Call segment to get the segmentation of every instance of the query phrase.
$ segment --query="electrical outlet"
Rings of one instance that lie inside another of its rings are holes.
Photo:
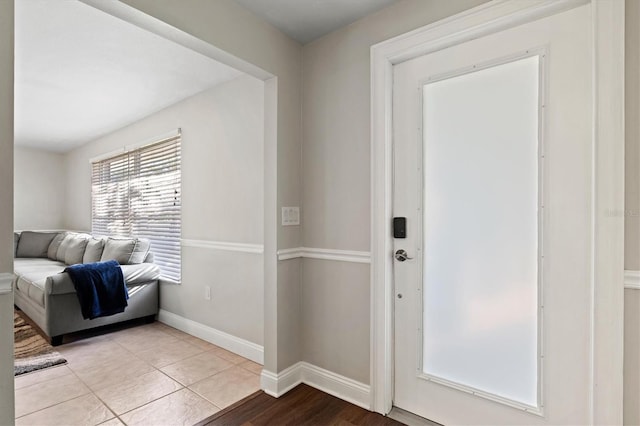
[[[205,296],[204,294],[205,300],[211,300],[211,287],[209,286],[205,286]]]

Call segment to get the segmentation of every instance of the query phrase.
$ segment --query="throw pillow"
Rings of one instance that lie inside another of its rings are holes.
[[[102,256],[105,244],[105,240],[93,238],[88,241],[82,261],[82,263],[90,263],[99,262]]]
[[[128,264],[139,264],[145,262],[146,257],[149,253],[150,247],[150,241],[142,238],[138,238],[132,254]]]
[[[56,255],[56,260],[63,262],[65,261],[65,255],[66,251],[74,237],[78,234],[74,233],[67,233],[61,242],[58,248]]]
[[[47,257],[52,260],[57,260],[57,252],[60,245],[64,239],[67,234],[66,232],[61,232],[56,235],[50,244],[48,248],[48,250]]]
[[[48,247],[57,234],[54,232],[45,232],[23,231],[20,236],[16,251],[16,257],[35,258],[47,258]]]
[[[77,264],[82,263],[86,247],[89,240],[84,237],[76,236],[78,237],[72,238],[65,252],[65,258],[64,262],[69,265]]]
[[[142,239],[123,239],[109,238],[106,243],[104,249],[101,259],[101,261],[111,260],[115,260],[122,265],[143,263],[148,253],[150,244],[148,240]]]

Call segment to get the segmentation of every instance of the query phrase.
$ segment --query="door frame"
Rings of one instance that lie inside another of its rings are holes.
[[[593,101],[591,139],[592,160],[591,211],[590,338],[590,424],[622,424],[623,378],[624,242],[624,0],[534,0],[525,2],[505,0],[493,0],[482,5],[375,45],[371,47],[371,244],[371,348],[370,369],[371,409],[386,415],[392,408],[394,383],[393,360],[394,338],[392,234],[393,170],[392,121],[393,65],[477,38],[588,4],[592,12],[592,49]]]

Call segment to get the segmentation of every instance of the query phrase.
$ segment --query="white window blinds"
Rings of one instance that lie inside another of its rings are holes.
[[[100,160],[92,163],[92,233],[97,235],[120,236],[133,236],[150,240],[155,263],[159,265],[163,277],[178,282],[181,278],[181,252],[180,248],[181,228],[181,140],[179,135],[109,158]]]

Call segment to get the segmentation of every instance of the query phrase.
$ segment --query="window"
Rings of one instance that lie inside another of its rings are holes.
[[[150,240],[155,263],[159,265],[163,277],[178,282],[181,278],[181,139],[179,135],[112,157],[92,162],[92,233],[97,235],[120,236],[133,236]]]
[[[423,109],[424,173],[423,296],[423,372],[428,375],[534,407],[538,406],[539,291],[540,233],[540,189],[539,102],[540,56],[531,56],[426,84],[424,88]]]

